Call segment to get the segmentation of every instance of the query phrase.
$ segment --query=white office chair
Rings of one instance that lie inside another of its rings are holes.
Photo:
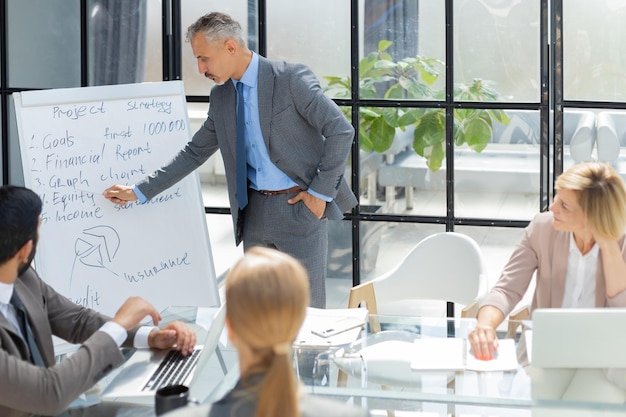
[[[474,240],[467,236],[456,232],[440,232],[427,237],[418,243],[395,268],[373,280],[352,288],[350,292],[348,308],[356,308],[363,302],[371,315],[382,314],[421,317],[445,317],[447,301],[464,306],[461,317],[475,317],[481,300],[488,291],[487,278],[480,248]],[[377,365],[383,364],[380,381],[385,390],[390,385],[416,386],[421,384],[421,375],[410,372],[410,355],[399,351],[403,348],[410,352],[413,343],[399,341],[389,353],[390,357],[379,357],[381,352],[375,352],[377,346],[369,346],[362,352],[364,358],[372,368],[367,371],[371,380],[377,379]],[[350,370],[342,368],[342,361],[336,361],[341,370],[338,376],[338,385],[345,386]],[[409,371],[404,379],[400,374],[391,379],[384,377],[393,366]],[[378,320],[370,316],[370,325],[372,333],[378,333],[381,329]],[[442,374],[443,384],[453,384],[450,375]],[[394,416],[394,410],[387,410],[388,417]]]
[[[464,317],[474,317],[479,307],[478,303],[487,293],[488,287],[484,264],[480,248],[474,240],[467,236],[456,232],[441,232],[427,237],[417,244],[395,268],[373,280],[354,287],[350,290],[348,308],[358,307],[363,301],[371,314],[382,314],[424,317],[440,316],[445,317],[445,301],[465,306],[460,315]],[[439,309],[433,311],[433,301]]]

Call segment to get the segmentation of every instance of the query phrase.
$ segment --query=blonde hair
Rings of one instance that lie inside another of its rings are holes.
[[[291,363],[290,347],[295,339],[306,314],[306,308],[309,302],[309,282],[307,272],[299,262],[287,254],[268,248],[255,247],[247,251],[244,256],[230,271],[225,284],[226,306],[226,315],[232,329],[261,359],[259,365],[242,377],[242,381],[252,374],[261,372],[266,374],[258,388],[258,401],[255,417],[288,416],[299,417],[297,391],[297,383]]]
[[[554,187],[558,190],[564,189],[578,192],[578,200],[588,224],[594,232],[600,235],[616,239],[622,235],[626,227],[626,187],[621,177],[611,166],[602,163],[590,162],[574,165],[558,177]]]

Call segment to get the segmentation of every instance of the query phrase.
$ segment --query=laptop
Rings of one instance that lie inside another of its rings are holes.
[[[546,368],[626,368],[626,308],[552,309],[536,309],[532,314],[531,352],[529,359],[533,367]]]
[[[175,384],[180,384],[188,386],[192,395],[196,398],[200,397],[199,392],[204,391],[195,386],[201,383],[200,375],[214,352],[218,347],[218,343],[223,330],[226,310],[224,303],[221,307],[217,307],[203,343],[196,346],[194,352],[183,359],[177,358],[177,351],[159,351],[147,349],[141,349],[133,350],[132,355],[120,368],[118,373],[113,378],[103,391],[101,397],[102,401],[119,401],[146,404],[152,404],[157,389],[163,386]]]
[[[626,327],[626,308],[566,309],[555,309],[536,309],[532,315],[532,330],[525,332],[527,345],[533,347],[529,353],[530,367],[525,368],[531,382],[531,397],[535,400],[563,400],[577,402],[614,403],[623,404],[626,400],[626,390],[609,380],[606,375],[606,370],[610,368],[626,368]]]

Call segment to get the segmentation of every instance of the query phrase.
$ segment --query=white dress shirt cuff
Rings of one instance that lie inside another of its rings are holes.
[[[133,344],[135,348],[150,348],[148,341],[150,333],[154,330],[158,330],[158,327],[150,326],[141,326],[137,331],[133,340]]]
[[[121,346],[126,339],[128,334],[124,327],[113,321],[108,321],[99,329],[110,336],[118,346]],[[149,333],[158,328],[153,326],[141,326],[136,333],[133,342],[133,347],[138,348],[149,348],[148,339]]]
[[[127,337],[127,332],[124,327],[117,323],[112,321],[109,321],[103,324],[99,330],[109,335],[114,341],[119,348]]]

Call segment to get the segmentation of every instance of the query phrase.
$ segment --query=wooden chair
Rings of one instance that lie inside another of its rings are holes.
[[[524,326],[522,320],[530,320],[530,309],[528,306],[524,306],[519,308],[510,314],[508,319],[507,332],[507,338],[511,338],[516,339],[519,327],[523,332]]]

